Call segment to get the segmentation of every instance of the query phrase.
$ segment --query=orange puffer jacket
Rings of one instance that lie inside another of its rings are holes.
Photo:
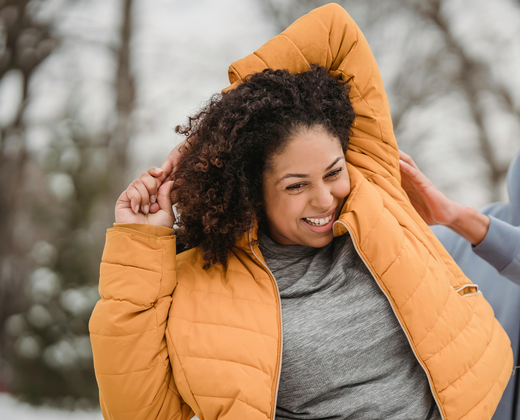
[[[256,420],[274,419],[281,363],[282,331],[280,301],[276,283],[255,243],[256,229],[249,231],[230,253],[228,266],[215,265],[203,271],[200,250],[194,249],[175,256],[175,239],[170,228],[145,225],[117,225],[108,231],[101,267],[100,292],[101,296],[90,321],[91,339],[103,413],[106,419],[190,419],[196,414],[199,419]],[[397,148],[388,103],[378,68],[366,41],[356,24],[340,6],[332,4],[317,9],[300,19],[253,54],[230,66],[230,81],[236,85],[244,76],[267,68],[286,68],[293,72],[306,71],[312,62],[327,67],[333,76],[348,81],[351,87],[350,95],[357,118],[353,126],[347,157],[352,189],[341,215],[334,225],[334,235],[350,234],[358,252],[389,301],[414,353],[427,375],[432,393],[445,420],[490,419],[512,372],[512,353],[507,336],[494,318],[492,310],[476,287],[466,278],[415,211],[401,187]]]

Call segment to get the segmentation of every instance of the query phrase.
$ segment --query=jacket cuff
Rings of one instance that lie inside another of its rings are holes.
[[[474,252],[497,269],[500,273],[513,262],[520,252],[520,228],[511,225],[490,215],[490,223],[488,231],[483,241],[476,246],[472,247]]]
[[[147,235],[160,237],[165,236],[170,236],[174,233],[174,229],[168,227],[155,225],[135,223],[114,223],[114,228],[127,229],[143,233]]]
[[[108,229],[100,270],[99,292],[104,299],[123,300],[142,306],[150,307],[159,299],[172,293],[176,284],[175,270],[176,250],[176,237],[170,233],[174,230],[161,226],[154,226],[142,224],[118,224],[113,228]]]
[[[519,285],[520,285],[520,249],[516,256],[511,263],[500,272],[501,275],[506,278],[514,282]]]

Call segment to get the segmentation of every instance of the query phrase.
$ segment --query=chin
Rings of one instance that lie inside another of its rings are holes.
[[[319,248],[325,247],[327,245],[331,243],[334,237],[332,231],[330,233],[325,236],[320,237],[316,238],[310,238],[303,243],[302,245],[310,247]]]

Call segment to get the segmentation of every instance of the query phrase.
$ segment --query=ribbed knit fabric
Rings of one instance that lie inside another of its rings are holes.
[[[284,246],[277,244],[260,232],[259,240],[262,253],[278,284],[282,302],[283,347],[282,366],[275,419],[359,419],[432,420],[441,418],[429,388],[425,373],[417,361],[399,324],[386,298],[356,252],[349,235],[343,235],[324,248],[312,248],[300,246]]]

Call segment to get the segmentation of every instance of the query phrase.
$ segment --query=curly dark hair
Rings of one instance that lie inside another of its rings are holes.
[[[320,126],[339,139],[345,153],[350,133],[350,128],[355,116],[349,97],[349,85],[330,76],[325,68],[313,64],[309,71],[293,74],[286,70],[266,70],[249,76],[235,89],[222,94],[215,94],[199,113],[189,118],[186,125],[176,127],[175,131],[186,136],[187,140],[181,152],[182,157],[173,178],[178,186],[178,238],[189,248],[199,246],[203,253],[205,270],[215,263],[226,264],[229,251],[252,226],[256,218],[261,227],[266,224],[263,202],[263,174],[269,167],[270,158],[281,151],[291,138],[300,131]]]

